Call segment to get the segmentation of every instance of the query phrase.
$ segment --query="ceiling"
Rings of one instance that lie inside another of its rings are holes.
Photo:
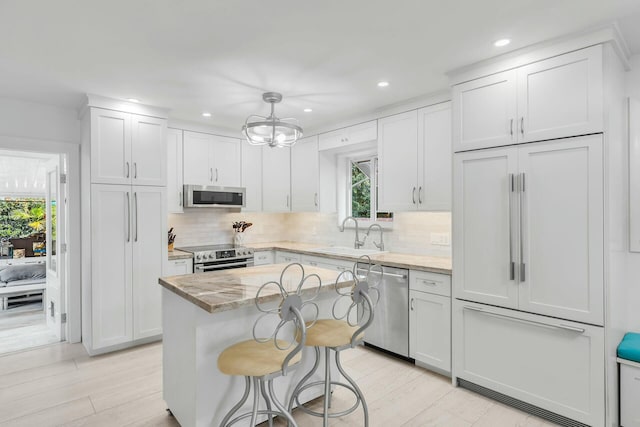
[[[58,156],[50,154],[0,150],[0,197],[22,196],[45,197],[45,182],[47,167],[48,163]]]
[[[297,117],[303,127],[319,127],[448,87],[445,71],[518,48],[618,19],[632,51],[640,53],[640,1],[634,0],[365,0],[327,0],[323,1],[273,0],[269,2],[242,0],[112,0],[103,2],[68,0],[1,0],[0,5],[0,96],[76,108],[82,103],[84,92],[116,98],[137,98],[146,104],[170,108],[173,119],[199,122],[230,129],[239,129],[249,114],[268,114],[268,106],[261,101],[262,91],[282,91],[285,100],[275,109],[279,117]],[[493,40],[509,36],[513,42],[505,48],[493,47]],[[391,82],[388,88],[377,88],[376,83],[382,79]],[[212,118],[202,118],[203,110],[212,113]],[[313,113],[303,113],[303,108],[313,108]]]

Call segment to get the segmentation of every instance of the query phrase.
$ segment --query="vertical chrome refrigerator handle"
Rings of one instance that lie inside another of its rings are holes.
[[[134,202],[135,222],[135,234],[134,241],[137,242],[138,240],[138,203],[137,192],[134,192]]]
[[[519,255],[520,259],[520,267],[519,278],[520,282],[525,282],[525,270],[524,247],[524,227],[525,229],[524,218],[525,215],[524,210],[525,184],[525,174],[524,172],[520,174],[520,187],[519,210],[519,215],[520,253]]]
[[[126,214],[127,220],[127,242],[130,242],[131,232],[131,226],[130,197],[130,193],[126,191],[127,207],[127,216]]]
[[[509,179],[508,204],[509,224],[509,280],[515,280],[515,264],[513,256],[513,213],[512,198],[515,191],[515,176],[512,172],[508,175]]]

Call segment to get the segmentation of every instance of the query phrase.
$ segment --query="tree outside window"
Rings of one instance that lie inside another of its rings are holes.
[[[377,157],[373,156],[367,158],[353,159],[349,162],[350,170],[350,181],[351,185],[350,198],[350,215],[356,218],[376,221],[380,220],[385,221],[389,221],[393,219],[393,214],[388,212],[378,212],[377,207],[377,200],[378,184]]]

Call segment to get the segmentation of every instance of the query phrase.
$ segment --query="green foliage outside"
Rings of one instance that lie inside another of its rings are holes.
[[[37,233],[43,233],[45,230],[45,216],[46,208],[44,199],[17,199],[15,200],[7,199],[5,200],[0,200],[0,237],[12,238],[27,237]]]
[[[371,206],[371,184],[370,180],[358,167],[354,162],[351,168],[352,172],[351,176],[352,188],[352,216],[359,218],[370,218]]]

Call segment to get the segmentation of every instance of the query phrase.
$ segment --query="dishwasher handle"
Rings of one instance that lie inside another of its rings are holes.
[[[365,273],[369,272],[369,273],[378,275],[382,274],[383,277],[391,277],[403,279],[407,279],[408,278],[408,274],[402,274],[404,273],[399,274],[397,273],[381,272],[373,270],[369,271],[365,269],[359,268],[357,269],[358,273]]]

